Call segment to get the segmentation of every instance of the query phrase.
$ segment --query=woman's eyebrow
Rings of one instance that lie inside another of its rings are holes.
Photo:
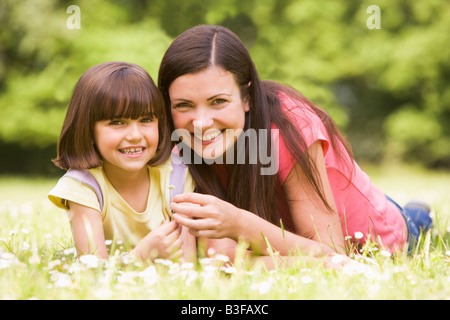
[[[217,94],[209,98],[207,98],[207,101],[213,100],[215,98],[219,96],[225,95],[227,96],[231,96],[231,94],[225,93],[220,93],[218,94]]]
[[[193,102],[187,99],[181,98],[175,98],[170,100],[172,101],[171,102],[178,101],[189,102]]]
[[[232,94],[224,93],[219,93],[217,94],[216,94],[208,98],[207,97],[207,101],[213,100],[215,98],[219,96],[225,95],[226,96],[232,96]],[[170,102],[179,101],[188,102],[192,103],[194,101],[188,100],[190,99],[180,98],[175,98],[170,100],[172,101]]]

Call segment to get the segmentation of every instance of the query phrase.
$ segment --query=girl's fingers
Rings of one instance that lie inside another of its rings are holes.
[[[166,220],[157,228],[161,228],[162,231],[167,235],[173,232],[180,227],[178,223],[175,221]]]
[[[170,224],[170,229],[165,230],[163,236],[163,240],[162,240],[168,247],[178,239],[180,238],[181,232],[181,227],[182,227],[179,223],[175,221],[171,221]]]
[[[166,252],[166,256],[167,256],[171,259],[177,259],[183,256],[182,243],[181,239],[176,239],[171,245],[167,247]]]
[[[178,249],[180,250],[175,251],[170,255],[169,259],[174,260],[176,260],[182,258],[184,255],[184,253],[182,249]]]

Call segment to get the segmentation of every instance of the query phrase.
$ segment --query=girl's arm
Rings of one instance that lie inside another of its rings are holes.
[[[262,235],[267,239],[273,249],[283,255],[288,255],[298,250],[302,253],[315,256],[325,255],[335,253],[345,253],[344,244],[340,223],[333,199],[326,172],[321,144],[317,141],[308,151],[316,164],[327,201],[334,210],[330,213],[315,192],[309,185],[305,185],[304,175],[299,166],[295,165],[285,182],[283,187],[296,230],[296,233],[286,231],[282,232],[281,228],[248,211],[237,208],[231,204],[212,196],[192,193],[187,193],[175,196],[172,205],[172,209],[179,214],[174,214],[174,219],[191,229],[192,233],[198,237],[203,237],[216,239],[229,238],[235,241],[242,239],[252,244],[252,250],[267,255],[265,240]],[[201,206],[183,205],[182,202],[198,203]],[[195,217],[198,219],[189,219],[180,214],[190,217]]]
[[[106,247],[101,214],[96,210],[73,202],[69,202],[74,241],[79,255],[88,254],[94,254],[104,259],[108,259],[108,252]],[[180,239],[181,227],[174,221],[167,221],[147,234],[136,246],[130,253],[144,261],[160,257],[161,258],[177,259],[183,256],[182,244],[182,239]],[[192,238],[191,242],[186,245],[186,248],[192,248]],[[185,231],[185,236],[183,237],[186,241],[190,238]]]
[[[101,215],[99,211],[79,204],[74,202],[70,202],[68,204],[71,217],[71,222],[74,240],[77,251],[79,255],[88,254],[95,254],[104,259],[108,258],[107,248],[106,247]]]

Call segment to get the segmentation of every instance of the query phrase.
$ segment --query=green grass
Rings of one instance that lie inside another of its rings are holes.
[[[144,265],[127,259],[127,249],[119,246],[112,248],[109,261],[105,264],[91,255],[80,261],[74,255],[70,226],[64,212],[53,207],[46,198],[46,194],[55,183],[56,179],[0,177],[0,299],[231,299],[450,299],[450,226],[450,172],[431,172],[416,168],[398,166],[389,168],[364,167],[376,185],[402,204],[410,198],[419,198],[432,203],[435,226],[431,232],[423,235],[419,248],[412,256],[388,257],[384,251],[368,245],[361,254],[352,258],[359,264],[350,264],[339,270],[326,269],[320,262],[314,263],[304,261],[299,257],[296,264],[288,268],[281,266],[274,271],[267,270],[261,266],[251,266],[244,260],[240,260],[234,265],[225,262],[221,256],[210,259],[200,259],[195,265],[161,260],[152,265]]]

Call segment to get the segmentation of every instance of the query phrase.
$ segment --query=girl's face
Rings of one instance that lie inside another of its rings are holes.
[[[103,160],[103,165],[106,170],[118,172],[136,172],[140,170],[146,170],[147,164],[154,155],[158,145],[158,120],[155,118],[142,117],[138,119],[117,119],[100,121],[96,122],[94,129],[96,146]]]
[[[171,102],[171,111],[175,129],[185,129],[184,132],[188,133],[187,137],[183,136],[183,142],[205,159],[212,159],[220,157],[233,145],[244,128],[245,120],[245,113],[249,111],[248,101],[243,101],[239,88],[232,73],[220,67],[213,66],[197,73],[183,75],[175,79],[169,88],[169,94]]]

